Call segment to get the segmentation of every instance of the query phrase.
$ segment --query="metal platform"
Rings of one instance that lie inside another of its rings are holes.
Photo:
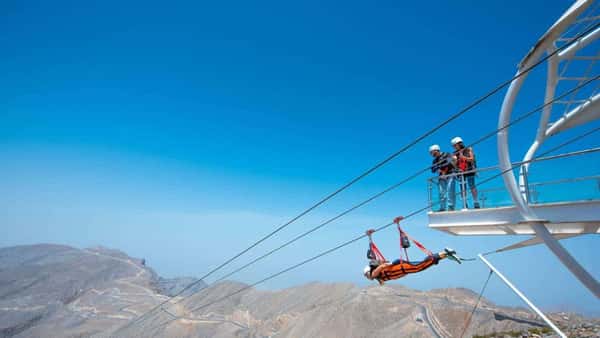
[[[557,134],[600,120],[600,86],[583,88],[578,85],[595,83],[600,75],[600,70],[594,66],[600,59],[600,28],[595,24],[600,23],[600,15],[595,12],[599,8],[597,0],[577,0],[569,8],[534,45],[519,64],[515,75],[508,88],[501,107],[498,122],[497,145],[499,169],[504,185],[502,190],[493,190],[509,196],[496,197],[492,200],[482,195],[479,186],[471,191],[474,204],[479,203],[484,209],[429,213],[429,227],[456,235],[534,235],[529,240],[510,246],[514,248],[543,242],[576,278],[600,300],[600,283],[559,243],[559,239],[586,234],[598,234],[600,225],[600,179],[593,197],[573,195],[585,193],[583,189],[570,187],[559,190],[555,197],[545,193],[543,198],[538,199],[536,193],[544,186],[529,183],[530,166],[537,157],[538,150]],[[546,81],[543,100],[545,104],[542,110],[534,140],[518,166],[511,162],[509,135],[513,109],[530,70],[543,60],[547,62]],[[466,209],[468,193],[463,176],[447,175],[438,180],[438,190],[430,179],[428,186],[430,206],[442,209],[452,206],[460,206],[456,200],[454,184],[460,179],[460,196]],[[557,171],[550,169],[547,173],[584,175],[578,169]],[[434,197],[434,189],[442,192],[436,201]],[[582,177],[571,178],[565,182],[581,181]],[[567,95],[567,88],[571,88],[571,94]],[[517,180],[515,169],[519,171]],[[580,60],[586,63],[582,67]]]
[[[535,230],[531,227],[535,223],[543,223],[552,235],[567,235],[600,234],[600,200],[593,200],[589,201],[576,201],[540,204],[529,204],[540,219],[529,222],[524,222],[519,210],[514,206],[479,209],[471,209],[441,212],[428,212],[429,227],[455,235],[535,235]]]

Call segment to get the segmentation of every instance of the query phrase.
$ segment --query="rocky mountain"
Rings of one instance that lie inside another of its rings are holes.
[[[187,337],[460,337],[467,318],[479,296],[467,289],[442,289],[423,292],[392,284],[362,288],[352,284],[332,284],[314,283],[278,291],[264,291],[253,289],[217,303],[222,296],[233,293],[247,286],[241,283],[227,282],[213,287],[169,308],[171,315],[160,312],[122,333],[128,336]],[[464,338],[479,335],[487,337],[521,336],[520,333],[540,333],[539,337],[552,335],[538,318],[525,309],[500,307],[484,299],[473,317],[471,326],[465,333]],[[566,329],[570,323],[581,330],[586,325],[595,338],[600,334],[600,320],[591,320],[572,314],[551,314],[552,319]],[[189,311],[198,308],[194,313]]]
[[[146,311],[165,299],[180,287],[181,281],[161,279],[139,259],[134,259],[119,251],[102,248],[79,249],[58,245],[42,244],[38,245],[12,247],[0,249],[0,337],[86,337],[122,324]]]
[[[192,294],[202,289],[205,285],[203,282],[196,283],[198,279],[191,277],[165,278],[159,277],[155,284],[157,288],[160,293],[169,296],[173,296],[181,294],[183,296],[187,296]],[[185,288],[194,283],[193,287],[187,289]]]
[[[35,245],[0,249],[0,337],[312,337],[459,337],[478,295],[467,289],[442,289],[427,291],[416,291],[394,284],[362,288],[352,284],[330,284],[316,283],[275,291],[265,291],[252,288],[223,300],[223,296],[233,293],[248,286],[235,282],[223,282],[200,291],[205,285],[201,282],[192,297],[177,297],[157,311],[132,325],[122,328],[125,324],[182,290],[184,286],[195,280],[191,278],[163,279],[146,266],[143,260],[132,258],[121,252],[102,248],[80,249],[57,245]],[[464,337],[477,335],[488,337],[526,332],[543,335],[546,331],[540,321],[524,309],[500,307],[483,299]],[[551,314],[552,318],[575,336],[599,336],[600,320],[587,319],[573,314]]]

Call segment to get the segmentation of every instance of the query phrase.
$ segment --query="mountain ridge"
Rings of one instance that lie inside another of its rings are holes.
[[[450,337],[459,335],[466,318],[479,294],[464,288],[419,291],[395,284],[361,287],[351,283],[332,283],[314,282],[279,290],[262,290],[251,288],[218,302],[212,303],[249,285],[240,282],[226,281],[205,288],[203,281],[193,290],[165,305],[163,311],[158,311],[118,334],[124,337],[263,337],[276,335],[282,337],[385,337],[402,335],[408,337]],[[178,293],[184,286],[198,280],[192,277],[166,279],[159,276],[142,259],[130,257],[122,251],[100,247],[81,249],[55,244],[38,244],[34,245],[0,248],[0,337],[114,337],[117,329]],[[543,327],[542,323],[526,309],[498,306],[483,298],[467,334],[485,334],[503,331],[519,331]],[[553,314],[553,318],[565,326],[586,323],[595,332],[600,332],[600,322],[575,315]]]

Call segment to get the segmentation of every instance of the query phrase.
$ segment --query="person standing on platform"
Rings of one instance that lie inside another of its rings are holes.
[[[431,169],[432,172],[439,175],[438,179],[439,207],[438,211],[454,210],[456,189],[455,176],[454,177],[455,169],[456,158],[452,153],[441,152],[439,145],[435,144],[429,147],[429,152],[433,158]]]
[[[460,181],[461,196],[462,196],[465,207],[468,208],[468,205],[466,201],[467,197],[467,185],[470,190],[473,198],[474,208],[478,209],[480,206],[478,199],[478,192],[475,184],[476,164],[475,154],[471,147],[465,147],[465,146],[461,137],[456,137],[451,140],[451,143],[455,150],[454,155],[457,160],[457,171],[463,174],[459,177]]]

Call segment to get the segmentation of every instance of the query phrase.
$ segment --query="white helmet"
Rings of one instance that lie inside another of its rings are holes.
[[[463,142],[463,141],[461,137],[454,137],[451,141],[452,146],[456,145],[457,144]]]
[[[440,146],[436,144],[433,145],[432,144],[429,148],[429,151],[430,153],[437,150],[438,151],[440,151]]]
[[[363,270],[363,275],[368,276],[368,274],[370,274],[371,269],[369,265],[366,265]]]

